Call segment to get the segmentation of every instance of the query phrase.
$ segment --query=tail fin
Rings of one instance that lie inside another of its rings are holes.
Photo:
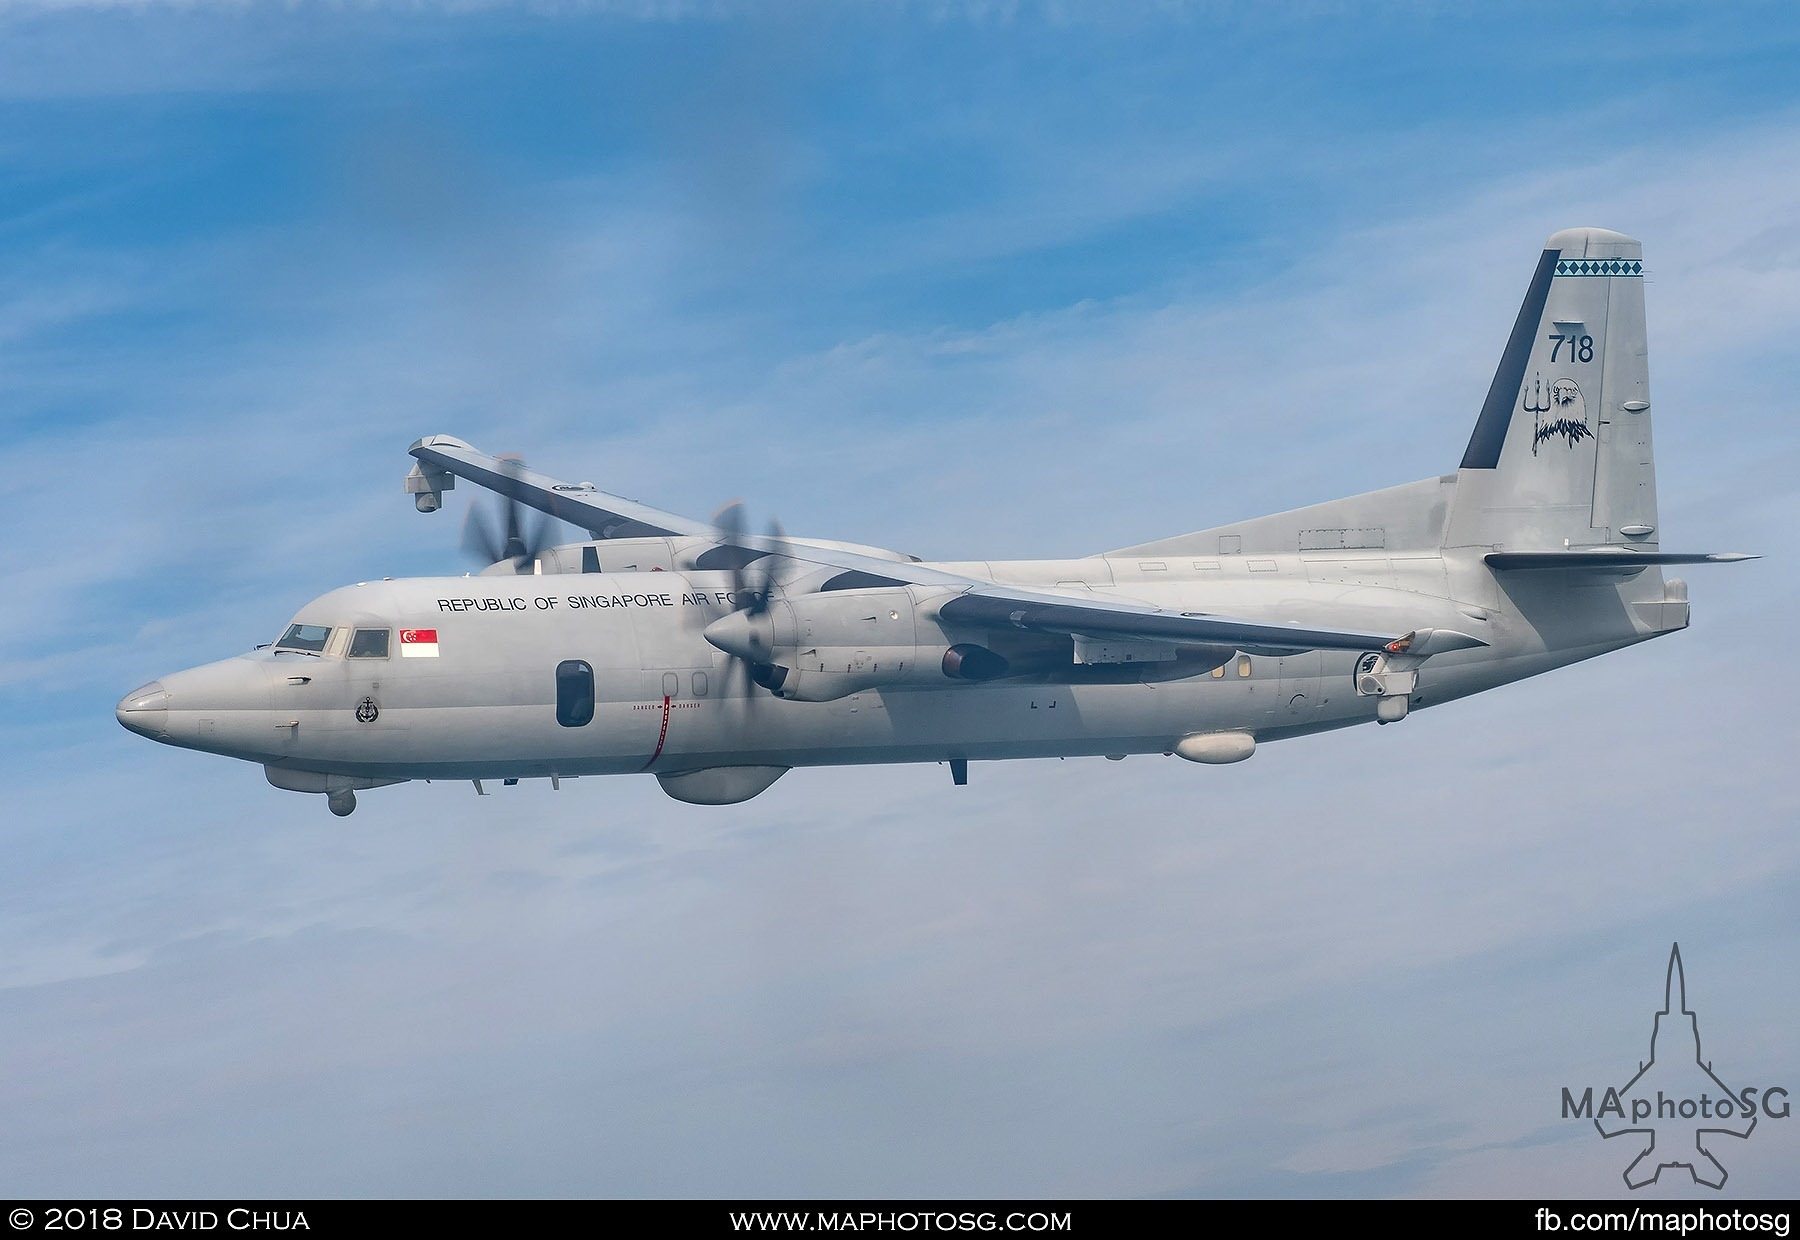
[[[1616,547],[1656,548],[1657,513],[1648,388],[1641,243],[1604,229],[1583,228],[1558,231],[1546,244],[1464,456],[1444,545],[1510,550]]]

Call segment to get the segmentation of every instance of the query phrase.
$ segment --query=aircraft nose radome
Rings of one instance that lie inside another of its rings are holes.
[[[126,729],[153,739],[161,739],[167,736],[167,708],[169,696],[161,681],[153,681],[133,691],[121,700],[116,709],[116,718]]]

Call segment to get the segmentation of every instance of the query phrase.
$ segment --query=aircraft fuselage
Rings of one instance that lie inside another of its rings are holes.
[[[979,685],[951,678],[935,665],[956,637],[930,618],[932,598],[921,599],[910,635],[919,657],[898,683],[878,684],[830,701],[782,701],[751,682],[743,663],[704,640],[703,630],[741,605],[727,573],[646,572],[399,579],[364,583],[330,592],[299,611],[295,621],[330,631],[317,652],[269,648],[164,677],[121,702],[120,722],[156,740],[266,764],[275,783],[284,771],[327,774],[347,788],[410,779],[488,779],[875,763],[1169,753],[1186,737],[1234,732],[1261,742],[1376,720],[1378,698],[1357,692],[1355,652],[1229,653],[1221,660],[1075,663],[1064,650],[1059,666]],[[1491,572],[1441,556],[1340,555],[1217,558],[1182,562],[1111,558],[945,566],[999,581],[1131,599],[1170,609],[1352,622],[1374,631],[1461,630],[1486,644],[1426,660],[1408,704],[1427,707],[1665,632],[1626,608],[1611,634],[1583,625],[1581,646],[1558,649],[1506,602]],[[890,591],[872,590],[828,596],[872,623]],[[352,652],[377,632],[384,634],[379,656]]]

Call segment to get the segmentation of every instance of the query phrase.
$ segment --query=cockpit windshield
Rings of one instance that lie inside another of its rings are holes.
[[[276,651],[287,650],[317,654],[323,651],[333,633],[330,627],[321,625],[293,623],[275,644]]]
[[[359,628],[354,630],[347,652],[349,658],[385,658],[389,657],[390,635],[389,630]]]

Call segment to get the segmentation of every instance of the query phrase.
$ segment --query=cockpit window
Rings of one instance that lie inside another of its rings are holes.
[[[387,658],[389,654],[389,642],[390,632],[386,629],[356,629],[353,633],[347,653],[349,658]]]
[[[311,653],[321,653],[333,632],[329,626],[296,623],[291,625],[276,644],[276,650],[293,650]]]

